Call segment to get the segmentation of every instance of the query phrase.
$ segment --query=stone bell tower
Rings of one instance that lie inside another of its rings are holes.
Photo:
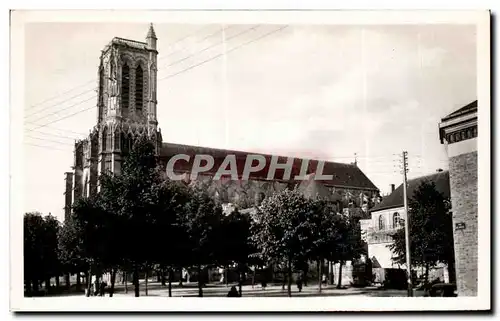
[[[156,45],[157,39],[152,23],[146,37],[146,42],[142,42],[115,37],[104,49],[101,54],[99,67],[97,129],[99,133],[99,173],[103,171],[110,171],[114,173],[120,173],[123,158],[130,150],[134,141],[140,136],[146,135],[158,141],[157,148],[161,147],[161,135],[157,128],[157,57],[158,53]]]
[[[121,173],[121,166],[124,158],[131,149],[134,141],[141,136],[148,136],[156,141],[157,154],[159,152],[162,141],[161,133],[158,129],[157,114],[157,38],[152,24],[151,24],[144,42],[115,37],[101,50],[100,63],[98,70],[97,105],[97,124],[91,129],[88,137],[75,143],[74,177],[73,200],[92,195],[98,192],[98,178],[101,172],[108,171],[117,174]]]

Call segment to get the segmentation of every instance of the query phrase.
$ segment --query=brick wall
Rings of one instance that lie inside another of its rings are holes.
[[[452,157],[449,160],[451,196],[453,216],[455,256],[456,264],[458,296],[477,296],[478,266],[478,228],[477,177],[477,152],[471,152]],[[456,223],[465,223],[465,229],[456,229]]]

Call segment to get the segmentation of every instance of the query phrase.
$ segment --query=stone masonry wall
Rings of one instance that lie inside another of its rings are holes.
[[[477,190],[478,181],[477,172],[477,152],[472,152],[449,158],[451,197],[453,216],[455,254],[458,296],[477,296],[478,272],[478,213]],[[456,223],[465,223],[465,229],[456,229]]]

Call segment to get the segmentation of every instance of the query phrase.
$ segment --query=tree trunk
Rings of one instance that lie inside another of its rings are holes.
[[[60,285],[60,283],[59,276],[56,276],[55,278],[56,288],[59,289]]]
[[[76,289],[77,287],[77,291],[80,291],[82,283],[81,280],[80,271],[78,271],[76,275],[77,279],[76,277],[77,284]],[[88,280],[85,281],[87,281],[86,284],[88,283]]]
[[[117,270],[116,268],[113,268],[111,272],[111,281],[109,297],[113,297],[115,285]]]
[[[242,274],[241,270],[238,264],[238,278],[239,294],[241,298],[242,290]]]
[[[140,296],[139,279],[139,274],[138,267],[136,266],[134,266],[133,275],[133,279],[134,289],[135,297],[139,297]]]
[[[124,276],[123,280],[125,287],[125,294],[128,294],[128,272],[126,271],[124,271]]]
[[[425,265],[425,283],[428,283],[429,281],[429,265],[427,262]]]
[[[228,266],[226,265],[224,269],[224,277],[226,288],[228,285]]]
[[[92,291],[92,269],[93,268],[89,267],[87,281],[87,291],[86,296],[89,297]]]
[[[161,270],[161,284],[162,286],[166,286],[166,278],[165,276],[166,272],[164,267],[162,267]],[[171,268],[169,268],[169,277],[170,279],[170,274]]]
[[[39,283],[37,279],[33,279],[32,281],[33,285],[33,291],[35,295],[38,294],[39,288]]]
[[[340,261],[339,264],[339,268],[338,283],[336,288],[339,289],[341,289],[342,285],[342,269],[343,261]]]
[[[126,271],[123,271],[122,278],[122,284],[125,284],[126,282],[126,278],[127,274]]]
[[[198,266],[198,291],[199,291],[198,295],[199,297],[203,297],[202,280],[201,270],[201,266],[199,264]]]
[[[332,285],[334,284],[334,266],[332,261],[328,261],[329,275],[329,284]]]
[[[322,290],[322,264],[321,260],[319,260],[317,261],[318,269],[318,277],[319,283],[318,287],[320,294]]]
[[[180,271],[180,277],[179,286],[181,286],[182,288],[183,284],[183,275],[182,271],[183,273],[183,269],[181,266]]]
[[[30,279],[28,278],[29,279],[25,280],[26,288],[26,295],[27,297],[31,297],[32,295],[32,283]]]
[[[162,268],[158,268],[157,270],[156,268],[156,273],[157,281],[159,284],[162,280],[163,270]]]
[[[145,275],[145,295],[148,296],[148,275],[149,277],[148,272],[149,270],[147,266],[146,268]]]
[[[252,276],[252,288],[254,288],[255,282],[256,273],[257,267],[254,266],[254,268]]]
[[[65,283],[66,287],[68,290],[69,291],[71,286],[70,281],[70,274],[68,273],[66,274],[65,275]]]
[[[291,258],[289,258],[288,261],[288,267],[287,271],[288,277],[288,296],[291,297],[291,289],[292,273],[292,269],[291,264],[292,266]]]
[[[172,297],[172,286],[173,276],[173,272],[174,272],[172,268],[169,268],[168,275],[168,284],[169,282],[168,287],[169,297]],[[163,278],[164,280],[164,277]]]

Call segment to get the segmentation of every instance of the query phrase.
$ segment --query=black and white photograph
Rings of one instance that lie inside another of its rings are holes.
[[[490,310],[490,13],[486,11],[326,11],[322,12],[252,11],[59,11],[13,10],[11,14],[11,147],[11,206],[10,210],[11,270],[11,311],[337,311]]]

